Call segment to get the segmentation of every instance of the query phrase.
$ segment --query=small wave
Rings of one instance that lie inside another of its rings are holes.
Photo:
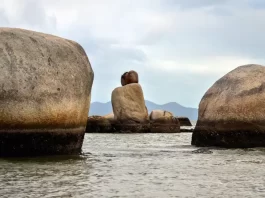
[[[214,152],[210,150],[207,148],[199,148],[201,149],[194,150],[190,153],[203,154],[211,154]]]

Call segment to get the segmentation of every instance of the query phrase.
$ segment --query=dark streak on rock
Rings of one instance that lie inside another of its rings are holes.
[[[246,90],[242,92],[238,95],[237,96],[239,97],[252,95],[264,92],[265,90],[265,83],[263,83],[258,87],[256,87],[249,90]]]
[[[261,147],[265,147],[265,127],[264,122],[250,122],[228,121],[208,122],[202,121],[204,122],[198,122],[194,130],[192,137],[192,145],[199,146],[215,146],[229,148],[242,148]]]
[[[0,132],[0,157],[11,157],[15,156],[17,157],[49,155],[68,154],[80,154],[84,136],[83,132],[76,133],[68,132],[19,132]]]

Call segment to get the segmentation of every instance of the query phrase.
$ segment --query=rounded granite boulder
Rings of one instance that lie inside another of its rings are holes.
[[[145,103],[143,91],[141,86],[137,83],[132,83],[125,86],[115,88],[112,92],[111,99],[114,117],[114,122],[113,129],[118,132],[136,132],[134,133],[141,132],[147,132],[149,128],[148,116],[148,112]]]
[[[71,154],[80,153],[82,147],[84,135],[90,103],[90,93],[93,82],[94,74],[87,56],[83,48],[76,42],[51,35],[32,31],[14,28],[0,28],[0,112],[0,156],[27,156],[38,155]]]
[[[123,86],[134,83],[139,83],[138,74],[136,71],[132,70],[128,71],[130,72],[125,72],[121,77],[121,85]]]
[[[124,86],[115,88],[112,92],[111,99],[112,107],[113,109],[114,119],[121,121],[133,120],[139,122],[144,122],[149,119],[148,118],[148,112],[146,107],[145,104],[144,96],[142,88],[139,83],[134,83]]]
[[[265,66],[251,64],[238,67],[221,78],[206,92],[201,101],[199,107],[199,115],[197,123],[192,136],[192,144],[198,146],[215,146],[231,148],[263,147],[265,146],[265,102],[264,104],[265,96]]]

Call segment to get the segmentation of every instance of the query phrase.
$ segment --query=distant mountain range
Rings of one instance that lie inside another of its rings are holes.
[[[185,107],[175,102],[172,102],[161,105],[156,104],[150,101],[146,100],[145,103],[149,113],[153,110],[156,109],[166,110],[171,112],[175,115],[173,116],[182,116],[187,117],[191,120],[197,120],[198,114],[198,109],[194,108]],[[90,115],[100,115],[100,116],[108,114],[112,112],[112,107],[111,102],[104,103],[98,102],[92,102],[90,106],[89,116]]]

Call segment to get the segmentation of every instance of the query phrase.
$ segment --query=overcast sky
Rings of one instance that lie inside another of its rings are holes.
[[[120,76],[126,71],[133,69],[139,73],[139,79],[144,91],[145,99],[161,104],[169,102],[177,102],[184,106],[197,107],[203,95],[212,84],[225,74],[238,66],[251,63],[265,64],[265,0],[259,0],[0,0],[0,26],[11,27],[17,27],[39,31],[52,34],[77,41],[85,48],[95,74],[92,92],[92,101],[106,102],[110,101],[112,89],[120,85]]]

